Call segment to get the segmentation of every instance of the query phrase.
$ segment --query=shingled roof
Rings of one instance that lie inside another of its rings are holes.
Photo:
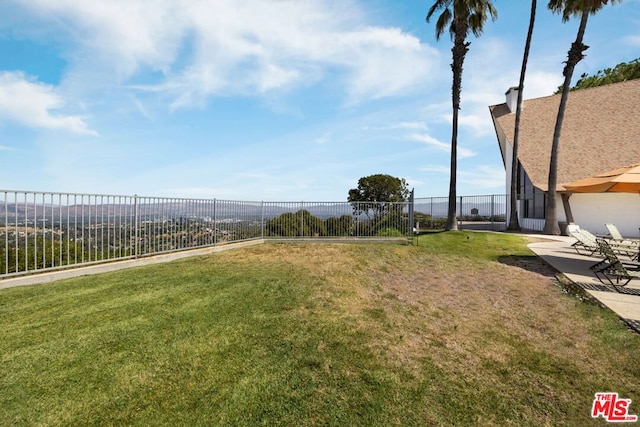
[[[569,94],[558,151],[558,191],[564,190],[563,184],[629,165],[640,161],[640,79],[574,91]],[[518,158],[534,186],[543,191],[547,190],[550,155],[554,129],[561,95],[550,96],[523,101],[523,107],[520,125]],[[515,113],[510,111],[506,103],[489,106],[504,160],[504,142],[499,139],[503,134],[509,144],[513,144]]]

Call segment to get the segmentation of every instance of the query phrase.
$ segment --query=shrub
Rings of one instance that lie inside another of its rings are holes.
[[[397,229],[388,227],[381,230],[375,235],[378,237],[404,237],[403,233]]]

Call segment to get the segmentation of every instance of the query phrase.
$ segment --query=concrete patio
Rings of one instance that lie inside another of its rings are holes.
[[[626,286],[617,290],[612,286],[600,282],[589,268],[601,259],[596,256],[586,256],[578,254],[571,245],[576,241],[573,237],[559,236],[545,236],[535,235],[535,237],[543,237],[551,240],[544,242],[529,243],[528,247],[551,266],[563,274],[574,283],[579,286],[607,307],[613,311],[628,324],[631,328],[640,333],[640,280],[633,280]]]

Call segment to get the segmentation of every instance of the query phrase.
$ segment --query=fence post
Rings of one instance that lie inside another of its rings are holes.
[[[304,237],[304,202],[300,202],[300,231],[299,233],[301,237]]]
[[[359,213],[356,215],[357,212],[359,212],[360,204],[360,202],[355,202],[356,206],[354,209],[353,214],[355,222],[355,235],[356,237],[360,237],[360,227],[359,218],[360,214]]]
[[[494,195],[491,195],[491,229],[494,230]]]
[[[5,250],[4,263],[4,267],[3,271],[0,271],[0,274],[8,274],[9,270],[9,233],[8,210],[8,194],[6,190],[4,193],[4,244]]]
[[[135,240],[134,247],[134,257],[137,258],[139,253],[139,216],[138,195],[134,193],[134,242]]]
[[[213,246],[217,246],[217,200],[218,199],[214,198],[213,203]]]
[[[261,238],[264,239],[265,235],[265,230],[264,211],[264,201],[261,201]]]
[[[412,189],[410,193],[409,199],[408,212],[408,229],[410,238],[413,239],[414,235],[414,189]]]
[[[434,227],[433,214],[433,197],[430,197],[430,204],[429,213],[431,225],[430,224],[430,229],[433,229]]]

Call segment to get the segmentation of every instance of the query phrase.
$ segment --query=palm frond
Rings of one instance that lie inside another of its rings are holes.
[[[596,13],[610,2],[612,5],[616,3],[621,3],[623,0],[549,0],[547,7],[554,13],[558,13],[562,15],[562,21],[565,22],[569,21],[573,17],[580,17],[585,10],[592,15],[596,14]]]

